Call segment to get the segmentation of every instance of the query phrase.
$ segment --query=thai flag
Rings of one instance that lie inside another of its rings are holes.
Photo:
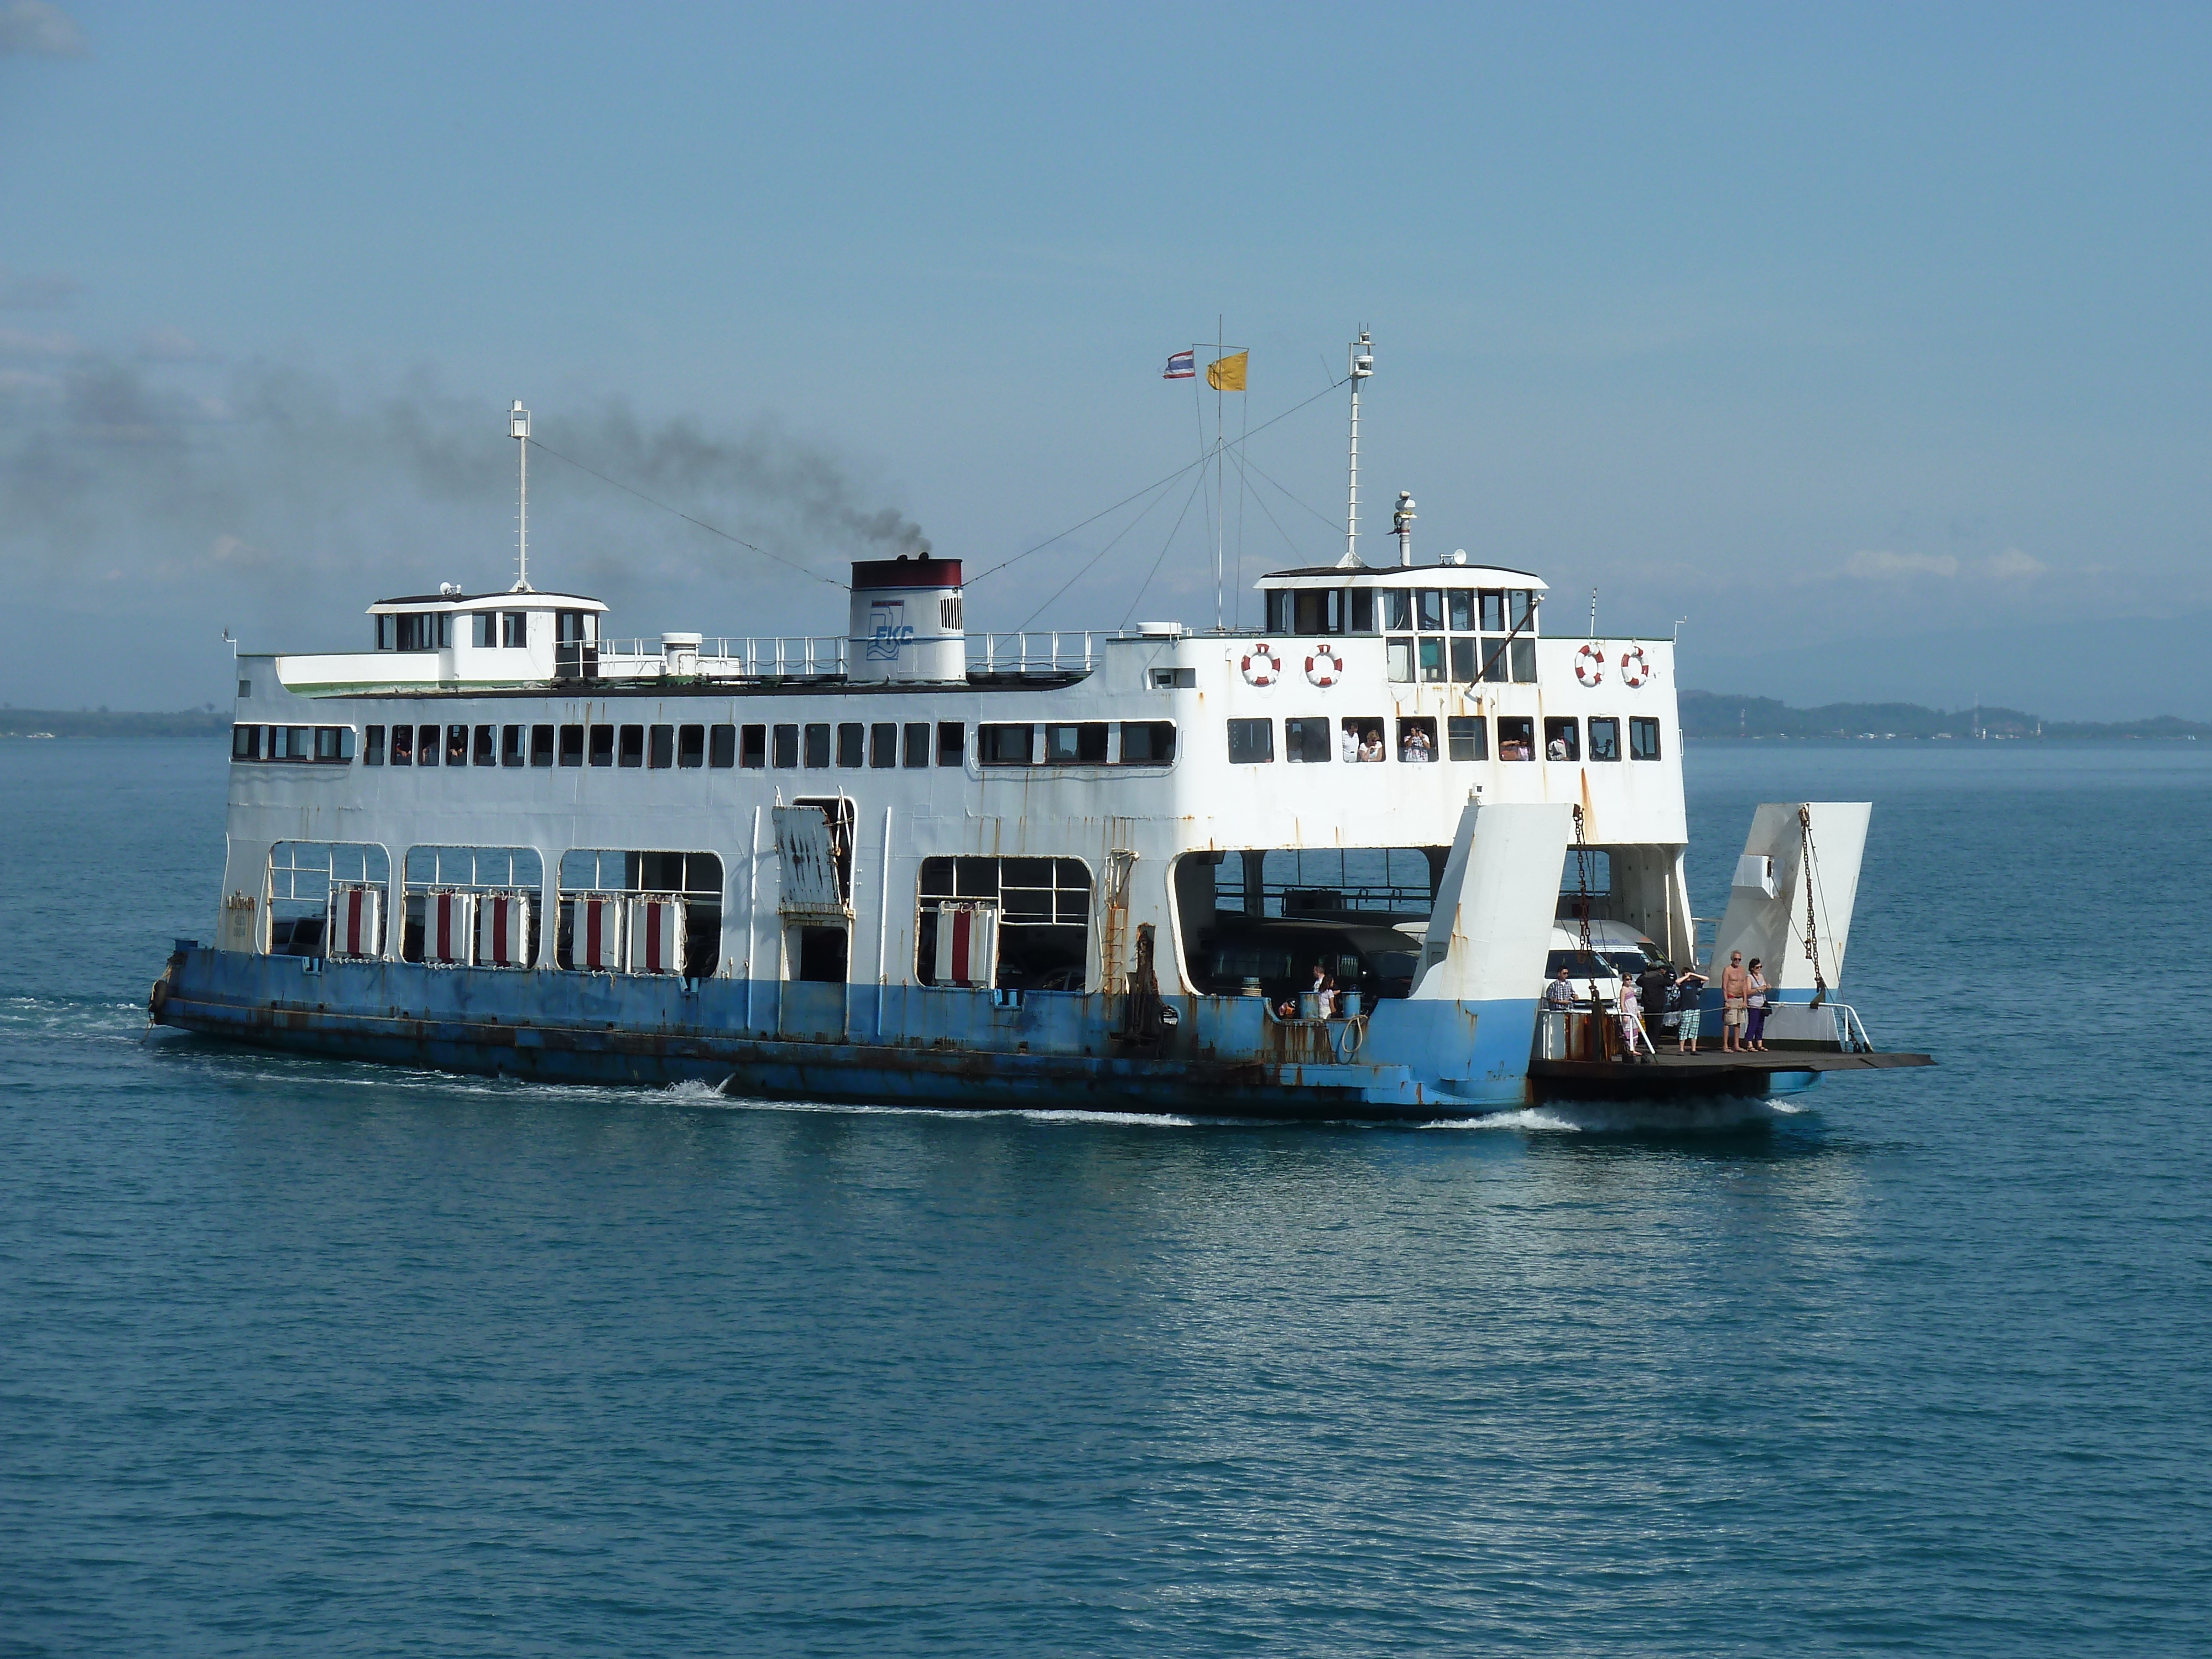
[[[1189,379],[1195,377],[1194,351],[1188,349],[1173,355],[1169,360],[1162,378],[1170,380]]]

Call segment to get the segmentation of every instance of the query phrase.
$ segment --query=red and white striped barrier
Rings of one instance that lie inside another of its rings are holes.
[[[423,961],[434,965],[468,965],[473,961],[473,928],[477,898],[472,893],[435,890],[426,896],[423,950]]]
[[[378,886],[356,884],[333,884],[331,897],[328,955],[346,959],[375,958],[381,953],[380,906],[382,890]]]
[[[682,899],[665,896],[648,896],[631,901],[631,970],[641,974],[683,974],[685,952],[684,906]]]
[[[477,909],[476,962],[480,965],[501,968],[517,968],[531,966],[528,957],[531,908],[529,895],[520,892],[488,893],[479,896]]]
[[[625,902],[615,895],[578,895],[574,901],[572,958],[577,969],[617,973],[623,968],[622,948]]]
[[[935,975],[938,984],[967,988],[989,988],[995,974],[997,909],[995,905],[945,902],[939,906]]]

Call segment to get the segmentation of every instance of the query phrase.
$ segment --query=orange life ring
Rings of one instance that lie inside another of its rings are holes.
[[[1595,687],[1603,680],[1604,653],[1592,642],[1581,647],[1575,656],[1575,670],[1578,682],[1585,687]]]
[[[1649,659],[1642,647],[1632,647],[1621,656],[1619,665],[1623,683],[1632,689],[1641,687],[1650,677],[1653,671]]]
[[[1270,644],[1260,641],[1249,647],[1241,659],[1240,667],[1246,682],[1256,688],[1265,688],[1273,684],[1282,672],[1282,663]]]
[[[1345,673],[1344,661],[1330,645],[1322,644],[1305,658],[1304,672],[1310,683],[1320,689],[1330,689]]]

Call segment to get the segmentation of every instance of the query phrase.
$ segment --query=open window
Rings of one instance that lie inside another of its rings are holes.
[[[543,862],[534,848],[511,847],[418,846],[408,849],[404,864],[402,958],[437,966],[477,966],[523,969],[536,964],[539,941],[539,898],[543,884]]]
[[[1092,877],[1085,861],[1068,858],[937,857],[923,860],[918,884],[916,977],[924,984],[1044,991],[1082,991],[1086,986]]]
[[[1172,882],[1187,982],[1215,995],[1261,994],[1276,1002],[1310,988],[1316,965],[1342,990],[1358,990],[1369,999],[1408,995],[1448,848],[1278,849],[1187,854],[1175,861]]]
[[[384,951],[383,901],[389,883],[389,857],[378,844],[278,842],[270,848],[267,874],[265,953],[315,957],[375,958]]]
[[[560,868],[560,911],[555,957],[561,967],[599,971],[710,977],[718,972],[721,953],[724,872],[720,857],[707,852],[615,849],[572,849],[562,855]]]
[[[773,809],[779,861],[779,911],[784,928],[786,968],[789,976],[799,981],[844,983],[849,973],[854,814],[849,798],[805,799]]]

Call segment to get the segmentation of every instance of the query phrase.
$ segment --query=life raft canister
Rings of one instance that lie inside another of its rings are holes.
[[[1260,642],[1249,647],[1241,659],[1240,665],[1245,682],[1257,688],[1264,688],[1273,684],[1282,672],[1282,663],[1271,645],[1266,642]]]
[[[1603,679],[1604,653],[1594,644],[1585,644],[1575,654],[1575,670],[1578,682],[1585,687],[1595,687]]]
[[[1639,646],[1632,647],[1621,656],[1619,666],[1624,684],[1632,689],[1640,687],[1650,678],[1652,668],[1644,650]]]
[[[1320,689],[1329,689],[1343,676],[1345,670],[1344,661],[1329,645],[1322,644],[1305,658],[1304,672],[1310,683]]]

